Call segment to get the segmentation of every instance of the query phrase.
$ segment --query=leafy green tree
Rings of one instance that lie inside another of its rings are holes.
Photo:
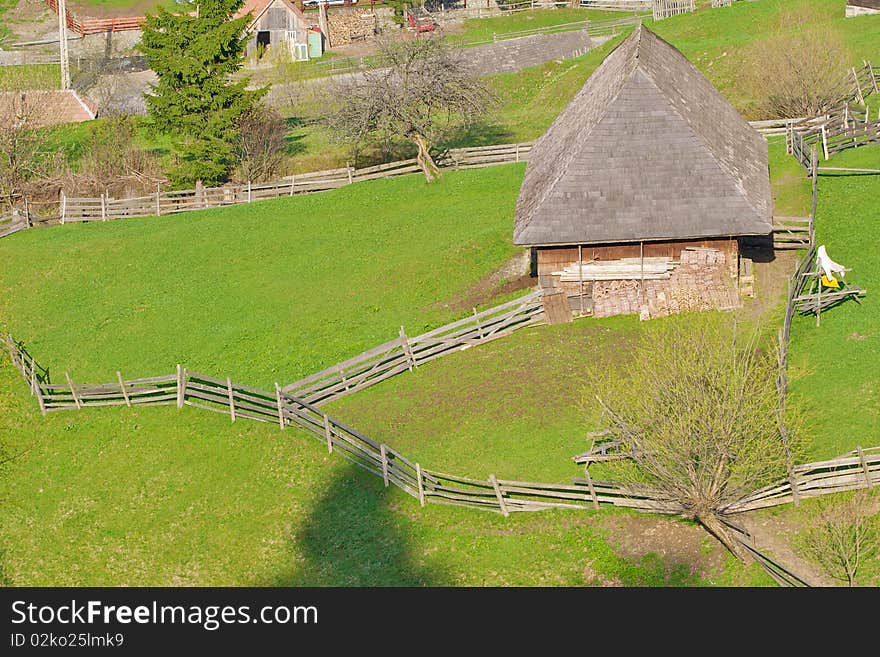
[[[190,184],[199,179],[209,186],[226,180],[236,161],[234,150],[240,118],[250,111],[268,89],[247,90],[248,79],[232,80],[232,75],[243,67],[246,39],[243,33],[251,17],[232,18],[242,5],[244,0],[199,0],[196,13],[173,12],[160,8],[156,14],[147,16],[139,48],[160,80],[145,100],[155,128],[174,137],[175,164],[169,174],[174,184]]]

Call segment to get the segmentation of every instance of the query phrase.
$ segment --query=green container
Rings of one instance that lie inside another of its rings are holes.
[[[318,31],[309,30],[308,35],[309,58],[318,58],[322,56],[324,52],[324,35]]]

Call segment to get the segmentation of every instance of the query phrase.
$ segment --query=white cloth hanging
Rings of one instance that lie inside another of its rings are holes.
[[[817,262],[823,271],[826,279],[831,280],[834,278],[834,273],[838,271],[841,275],[841,279],[845,277],[846,268],[838,263],[830,259],[826,251],[825,245],[819,245],[817,252]]]

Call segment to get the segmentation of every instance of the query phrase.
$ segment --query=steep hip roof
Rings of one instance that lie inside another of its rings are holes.
[[[680,52],[644,27],[639,27],[605,59],[532,150],[516,208],[514,244],[534,246],[560,244],[599,243],[767,234],[772,231],[772,202],[769,182],[767,144]]]

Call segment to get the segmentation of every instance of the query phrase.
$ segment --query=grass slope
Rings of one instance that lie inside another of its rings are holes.
[[[876,222],[880,212],[880,176],[829,174],[821,175],[818,182],[819,196],[816,221],[817,244],[825,244],[831,258],[853,269],[846,277],[848,284],[867,289],[868,293],[860,305],[852,301],[822,314],[820,327],[816,327],[814,316],[796,317],[793,325],[791,353],[792,379],[791,390],[809,409],[812,452],[816,458],[832,457],[853,449],[857,444],[864,447],[880,445],[880,304],[877,297],[880,287],[880,233]],[[880,169],[880,145],[844,152],[832,158],[827,166]]]
[[[396,336],[402,324],[411,335],[454,319],[455,313],[442,305],[503,263],[516,249],[510,244],[510,221],[524,165],[511,165],[451,174],[430,187],[417,175],[360,184],[337,191],[206,212],[23,232],[0,241],[0,290],[0,326],[30,344],[39,361],[68,370],[79,380],[107,380],[118,368],[130,376],[148,376],[170,371],[178,361],[195,370],[231,376],[239,382],[262,386],[291,381]]]

